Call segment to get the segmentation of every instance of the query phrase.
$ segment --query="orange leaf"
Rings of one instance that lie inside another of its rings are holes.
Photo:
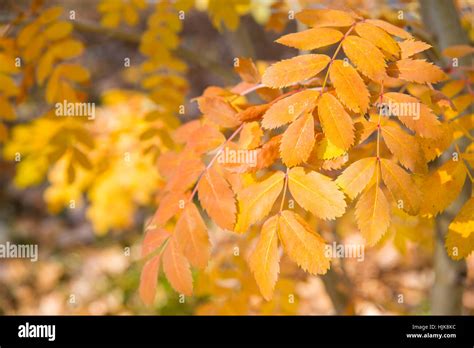
[[[211,167],[202,177],[198,185],[198,189],[199,199],[203,207],[215,223],[223,229],[232,230],[236,219],[236,207],[234,195],[227,182],[216,170]]]
[[[421,188],[423,195],[423,200],[421,205],[420,214],[430,216],[435,216],[439,213],[447,208],[459,195],[463,187],[467,173],[461,159],[457,160],[459,161],[449,160],[430,174],[423,183]]]
[[[295,167],[290,170],[288,174],[288,183],[289,189],[296,202],[306,210],[311,212],[314,215],[322,219],[334,219],[340,216],[344,213],[346,205],[343,193],[339,191],[337,185],[328,177],[314,171],[306,173],[303,167]]]
[[[317,97],[319,96],[319,92],[312,90],[304,90],[281,100],[272,105],[268,111],[264,114],[262,122],[262,127],[268,129],[273,129],[281,126],[293,121],[303,113],[312,111],[316,105]]]
[[[355,214],[358,226],[368,245],[372,246],[376,244],[386,232],[390,224],[390,206],[383,192],[378,185],[374,184],[366,191],[362,194],[356,205]]]
[[[336,180],[336,182],[347,195],[352,199],[353,199],[365,188],[372,178],[376,168],[376,161],[377,161],[375,157],[371,157],[367,158],[364,158],[353,163],[348,167],[344,171]]]
[[[412,172],[423,173],[427,171],[427,165],[420,147],[414,136],[408,134],[398,127],[385,125],[381,127],[381,133],[385,143],[390,151],[404,167],[411,170]]]
[[[192,150],[198,154],[202,154],[214,149],[221,145],[226,140],[224,135],[214,126],[209,124],[204,124],[197,129],[192,133],[190,135],[186,146],[188,150]]]
[[[311,113],[302,116],[290,125],[284,133],[281,141],[280,152],[281,157],[286,166],[293,166],[305,162],[308,158],[315,143],[314,130],[314,119]]]
[[[253,224],[257,222],[269,214],[276,200],[280,194],[283,187],[283,180],[285,176],[281,171],[277,171],[264,180],[251,185],[243,189],[238,193],[239,209],[238,221],[235,230],[236,232],[243,233]]]
[[[356,65],[357,69],[363,73],[366,76],[375,81],[383,80],[386,75],[385,70],[386,66],[383,55],[377,47],[368,40],[355,36],[349,36],[343,41],[342,46],[344,51],[348,58]]]
[[[185,256],[183,254],[176,239],[172,237],[163,253],[163,268],[166,276],[172,287],[178,292],[187,296],[191,296],[193,291],[193,281],[189,263]]]
[[[166,239],[170,237],[170,233],[162,228],[150,228],[147,232],[144,239],[142,246],[142,250],[141,252],[143,258],[147,256],[162,246]]]
[[[237,112],[230,104],[223,99],[219,97],[201,97],[197,99],[200,111],[213,122],[220,126],[224,128],[232,128],[238,126],[240,123],[236,116]]]
[[[263,135],[263,131],[260,127],[259,122],[249,122],[244,125],[240,133],[239,142],[238,141],[239,148],[244,149],[254,149],[260,145],[261,139]]]
[[[296,48],[302,50],[311,50],[327,46],[334,44],[338,42],[343,38],[343,34],[339,31],[334,29],[328,28],[313,28],[301,32],[288,34],[283,36],[275,41],[279,43],[288,46]]]
[[[263,84],[269,87],[276,88],[284,87],[306,80],[316,75],[326,67],[330,60],[329,56],[318,54],[306,54],[278,62],[270,66],[265,72],[262,79]]]
[[[235,70],[240,76],[243,81],[250,83],[259,83],[261,78],[256,66],[255,65],[251,58],[249,58],[239,57],[238,59],[239,65],[234,68]]]
[[[385,103],[391,104],[390,109],[391,113],[395,116],[407,127],[415,132],[422,137],[435,138],[441,135],[441,124],[432,110],[422,103],[416,98],[405,94],[393,92],[383,94],[384,102]]]
[[[182,252],[193,266],[202,269],[206,268],[210,255],[210,243],[207,228],[198,210],[194,204],[190,201],[186,206],[176,224],[174,232],[175,237],[181,247]]]
[[[157,282],[159,271],[161,258],[161,254],[160,254],[147,261],[143,267],[140,279],[139,293],[142,300],[145,304],[149,305],[153,304],[156,292]]]
[[[318,113],[324,133],[329,140],[335,145],[343,150],[347,150],[354,142],[354,126],[351,118],[337,99],[337,98],[328,93],[324,93],[321,97],[318,103]]]
[[[442,53],[444,55],[451,58],[460,58],[474,53],[474,47],[467,45],[454,45],[444,49]]]
[[[285,251],[291,259],[295,262],[304,270],[312,274],[325,274],[329,268],[330,264],[330,260],[325,255],[325,243],[322,237],[318,234],[312,231],[309,225],[298,215],[291,211],[286,210],[281,213],[279,220],[279,226],[278,233]]]
[[[388,69],[388,72],[391,77],[398,78],[406,81],[420,83],[435,83],[443,80],[446,78],[446,74],[438,67],[434,65],[423,60],[402,59],[398,61],[391,64]]]
[[[408,173],[405,172],[400,166],[389,160],[385,159],[381,159],[381,171],[383,180],[392,195],[393,198],[397,203],[402,205],[404,210],[413,215],[417,214],[420,206],[420,198],[421,194],[420,191]]]
[[[376,19],[368,19],[364,21],[367,23],[372,24],[384,30],[390,34],[404,39],[411,39],[412,35],[404,30],[392,24],[382,20]]]
[[[398,43],[400,47],[401,51],[401,58],[404,59],[408,58],[416,54],[424,51],[432,47],[432,46],[422,41],[416,41],[413,39],[409,39]]]
[[[262,296],[268,301],[272,298],[275,285],[277,280],[280,267],[279,267],[278,236],[277,230],[279,217],[277,216],[273,216],[266,221],[263,225],[257,245],[249,257],[249,265],[261,292]]]
[[[364,82],[355,69],[349,64],[347,64],[340,60],[335,60],[329,69],[330,73],[330,78],[336,91],[336,93],[342,103],[352,111],[358,113],[366,113],[369,103],[369,92]]]
[[[306,9],[296,14],[296,19],[301,22],[311,27],[344,27],[351,26],[354,22],[354,18],[349,13],[337,10],[325,9]]]
[[[185,151],[180,154],[179,160],[172,175],[165,188],[166,190],[170,191],[177,190],[183,192],[195,183],[199,176],[204,170],[204,165],[199,156],[198,156],[193,152]]]
[[[363,38],[373,43],[374,45],[388,53],[392,56],[398,58],[400,55],[400,49],[395,40],[383,30],[378,28],[378,27],[368,23],[358,23],[355,27],[356,33]]]

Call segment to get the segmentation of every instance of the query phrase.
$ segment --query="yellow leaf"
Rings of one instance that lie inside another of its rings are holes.
[[[370,157],[368,158],[364,158],[353,163],[348,167],[344,171],[336,180],[336,182],[339,186],[351,199],[354,199],[368,184],[371,180],[374,174],[376,167],[377,159],[374,157]]]
[[[396,78],[411,82],[421,83],[436,83],[445,79],[446,75],[440,68],[434,65],[423,60],[414,60],[409,58],[407,59],[403,59],[393,63],[389,65],[388,72],[390,76]]]
[[[79,41],[72,39],[68,39],[63,41],[59,41],[52,46],[51,45],[50,51],[53,56],[58,59],[68,59],[76,57],[82,54],[84,50],[84,45]]]
[[[67,37],[71,32],[73,28],[72,24],[68,22],[64,21],[57,21],[59,22],[55,22],[49,26],[44,30],[44,34],[46,38],[47,39],[51,41],[58,40]]]
[[[90,74],[88,70],[80,65],[76,64],[61,64],[56,67],[57,71],[58,69],[57,73],[61,76],[75,82],[82,83],[88,81],[90,77]]]
[[[331,142],[336,146],[344,150],[346,150],[354,144],[354,128],[352,120],[349,114],[345,110],[336,97],[328,93],[324,93],[318,101],[318,113],[324,133],[329,140]]]
[[[284,87],[306,80],[313,77],[323,70],[326,67],[330,60],[329,56],[318,54],[306,54],[278,62],[270,66],[265,72],[262,79],[263,84],[269,87],[276,88]]]
[[[275,41],[279,43],[287,46],[296,48],[302,50],[311,50],[327,46],[334,44],[338,42],[343,38],[343,34],[339,31],[334,29],[328,28],[313,28],[301,32],[288,34],[283,36]]]
[[[398,58],[400,55],[400,49],[395,40],[383,30],[378,28],[378,27],[368,23],[358,23],[355,27],[356,33],[363,38],[373,43],[374,45],[388,53],[392,56]]]
[[[366,113],[369,103],[369,92],[364,82],[355,69],[351,65],[339,60],[335,60],[330,68],[330,78],[336,91],[337,96],[345,106],[354,112],[359,113]]]
[[[243,81],[250,83],[259,83],[261,79],[260,73],[259,72],[253,61],[249,58],[239,57],[238,59],[239,65],[234,68],[235,70],[240,76]]]
[[[239,148],[246,149],[254,149],[260,146],[262,135],[263,137],[263,132],[260,127],[259,122],[253,121],[255,122],[249,122],[244,125],[240,133],[239,142],[238,141]]]
[[[410,129],[414,131],[422,137],[435,138],[441,135],[441,125],[433,111],[416,98],[405,94],[393,92],[384,93],[384,103],[392,104],[390,110],[393,115],[398,117],[401,122]]]
[[[420,214],[430,216],[428,217],[435,216],[446,208],[457,198],[461,191],[465,181],[466,175],[466,170],[460,158],[458,161],[450,160],[445,163],[434,171],[424,180],[421,188],[423,195],[423,199],[420,210]]]
[[[404,59],[408,58],[416,54],[424,51],[432,47],[432,46],[422,41],[416,41],[413,39],[409,39],[397,43],[400,47],[401,51],[401,58]]]
[[[301,167],[295,167],[290,170],[288,176],[288,180],[289,189],[293,197],[299,205],[319,218],[331,220],[343,215],[346,205],[343,193],[339,191],[337,185],[328,177],[314,171],[308,173]]]
[[[187,296],[191,296],[193,291],[193,282],[189,262],[183,254],[177,241],[175,238],[171,238],[166,247],[163,253],[163,269],[166,276],[172,287],[178,292]]]
[[[455,96],[463,90],[465,86],[465,82],[462,80],[453,80],[448,82],[442,87],[441,92],[448,97],[451,98]]]
[[[448,232],[446,238],[446,249],[451,258],[455,260],[459,260],[470,255],[474,249],[474,197],[471,197],[464,205],[454,220],[450,223]]]
[[[412,171],[412,172],[423,173],[427,171],[427,165],[420,147],[414,136],[408,134],[398,127],[386,125],[381,127],[381,133],[385,143],[390,151],[404,167]]]
[[[175,237],[183,253],[193,266],[202,269],[206,268],[210,255],[210,246],[209,238],[206,226],[196,206],[191,202],[189,202],[184,209],[176,224],[174,232]]]
[[[404,39],[411,39],[412,35],[404,30],[392,24],[382,20],[376,19],[368,19],[364,22],[371,24],[372,24],[384,30],[390,34]]]
[[[6,97],[14,96],[18,94],[20,89],[16,86],[15,82],[10,76],[0,73],[0,91],[4,93],[2,94]]]
[[[397,205],[401,207],[401,209],[406,211],[412,215],[414,215],[418,213],[420,206],[420,199],[421,193],[409,174],[407,173],[400,167],[392,161],[385,159],[381,159],[381,171],[383,180],[390,192]]]
[[[279,260],[280,258],[278,250],[278,231],[279,216],[273,216],[266,221],[262,228],[258,242],[255,248],[249,258],[249,265],[261,292],[262,296],[268,301],[272,299],[273,293],[278,276],[279,270]]]
[[[236,204],[234,194],[225,178],[211,167],[205,173],[201,178],[198,187],[199,199],[203,207],[216,224],[223,229],[232,230],[236,219]]]
[[[42,24],[47,24],[53,21],[59,17],[62,13],[64,8],[57,6],[46,9],[38,18],[38,21]]]
[[[318,234],[312,231],[309,225],[298,215],[291,211],[286,210],[281,213],[279,220],[279,226],[278,233],[284,249],[288,256],[304,270],[312,274],[325,274],[329,268],[330,264],[330,260],[325,255],[325,243],[322,237]]]
[[[345,53],[350,60],[356,65],[357,69],[363,73],[366,76],[375,81],[382,81],[386,76],[385,70],[386,66],[383,55],[377,47],[368,40],[355,36],[349,36],[343,40],[342,46]]]
[[[355,214],[358,226],[368,245],[372,246],[376,244],[386,232],[390,224],[390,209],[389,204],[383,192],[377,184],[374,184],[361,195],[356,205]]]
[[[325,9],[306,9],[296,14],[296,19],[301,22],[311,27],[346,27],[351,26],[354,22],[354,18],[349,13],[337,10]]]
[[[251,185],[241,190],[238,194],[239,208],[239,212],[237,224],[235,228],[235,232],[244,233],[253,224],[259,221],[269,214],[276,200],[280,194],[283,187],[283,180],[285,176],[282,172],[279,171],[272,174],[271,176],[264,180]]]
[[[345,150],[340,148],[336,146],[325,137],[317,144],[317,157],[324,160],[330,160],[341,156],[345,154],[346,152]]]
[[[291,124],[284,133],[280,145],[280,153],[282,160],[288,167],[296,165],[306,161],[308,159],[315,142],[314,129],[314,119],[311,113],[302,116]]]
[[[236,116],[237,112],[231,105],[222,98],[218,97],[200,97],[198,100],[199,110],[213,122],[222,127],[227,128],[232,128],[238,126],[240,123]]]
[[[310,112],[314,109],[319,93],[318,91],[310,90],[304,90],[281,100],[272,105],[263,116],[262,127],[269,129],[273,129],[281,126],[293,121],[305,112]]]

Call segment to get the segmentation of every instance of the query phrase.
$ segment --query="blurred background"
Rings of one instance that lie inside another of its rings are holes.
[[[156,167],[156,156],[173,146],[169,130],[200,115],[192,98],[200,96],[207,86],[229,86],[240,81],[233,69],[234,57],[251,57],[263,68],[266,62],[295,56],[296,50],[273,43],[280,35],[303,29],[288,17],[288,11],[325,7],[355,10],[369,17],[385,19],[402,27],[435,47],[427,53],[429,59],[444,67],[446,63],[439,52],[447,46],[438,19],[455,17],[468,44],[474,39],[472,1],[440,1],[350,0],[344,1],[278,0],[189,0],[184,1],[84,0],[46,1],[0,0],[0,30],[5,38],[19,38],[24,28],[48,8],[58,6],[63,9],[59,17],[74,24],[70,36],[83,44],[84,50],[73,61],[89,70],[90,80],[79,87],[76,95],[96,104],[96,120],[80,124],[52,121],[48,116],[52,103],[34,72],[40,60],[26,59],[22,75],[14,77],[19,89],[15,96],[15,116],[5,120],[0,128],[1,151],[0,166],[0,243],[38,244],[40,260],[0,259],[0,314],[162,314],[175,315],[198,314],[427,314],[431,312],[431,291],[434,281],[435,225],[421,218],[398,216],[382,244],[365,252],[364,263],[353,259],[336,260],[330,273],[321,277],[308,276],[283,257],[281,274],[273,301],[267,302],[262,299],[243,257],[234,254],[237,246],[243,254],[254,243],[253,239],[230,234],[210,225],[214,248],[212,260],[206,273],[195,273],[195,295],[183,302],[164,279],[159,280],[157,297],[153,306],[144,306],[138,295],[141,266],[140,249],[144,224],[156,208],[162,183]],[[328,223],[319,226],[323,236],[349,243],[362,243],[352,214],[348,213],[336,226]],[[467,260],[466,277],[463,281],[462,313],[472,315],[474,311],[474,259],[472,255]],[[86,158],[76,155],[77,163],[43,151],[49,143],[71,142]],[[150,114],[152,101],[164,105],[155,119]],[[169,11],[182,11],[183,19],[177,23]],[[454,13],[443,10],[446,3],[456,9]],[[179,105],[185,105],[185,113],[180,113]],[[156,74],[158,70],[167,70],[165,75]],[[23,160],[14,161],[18,152]],[[85,128],[90,136],[80,135]],[[65,139],[58,139],[58,134],[65,134]]]

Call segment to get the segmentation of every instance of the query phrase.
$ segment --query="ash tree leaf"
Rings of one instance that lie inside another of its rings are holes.
[[[296,33],[286,34],[275,41],[284,45],[302,50],[311,50],[327,46],[332,45],[338,42],[343,38],[343,34],[339,31],[334,29],[328,28],[314,28],[306,30]]]
[[[186,205],[175,226],[174,235],[179,244],[184,255],[194,267],[201,269],[206,268],[210,255],[210,250],[211,246],[209,240],[207,228],[198,210],[194,204],[190,202]]]
[[[323,129],[324,133],[331,143],[344,150],[349,149],[354,143],[354,126],[351,118],[339,101],[332,95],[328,93],[324,93],[318,101],[318,113]]]
[[[266,129],[275,129],[295,120],[303,113],[312,111],[316,105],[317,99],[319,95],[319,92],[312,90],[306,90],[294,94],[279,101],[272,105],[265,113],[262,120],[262,127]]]
[[[361,159],[353,163],[347,167],[344,171],[336,180],[337,185],[352,199],[356,198],[359,193],[366,187],[371,180],[374,174],[376,169],[377,159],[374,157],[370,157]]]
[[[341,102],[350,110],[357,113],[364,113],[367,111],[369,103],[369,92],[364,82],[358,73],[350,64],[346,64],[340,60],[335,60],[329,69],[331,81],[336,91],[336,93]]]
[[[291,211],[285,210],[280,213],[278,234],[284,249],[288,256],[304,270],[312,274],[325,274],[329,268],[330,264],[330,260],[325,255],[325,243],[322,237],[318,234],[312,231],[309,225],[297,214]]]
[[[382,81],[386,76],[385,70],[386,66],[382,52],[371,42],[357,36],[350,35],[343,41],[342,45],[344,52],[351,61],[362,74],[375,81]]]
[[[272,299],[273,293],[280,269],[279,265],[278,236],[278,232],[279,216],[273,216],[264,223],[261,230],[260,237],[256,246],[249,258],[249,265],[261,292],[262,296],[268,301]]]
[[[189,262],[182,252],[180,246],[176,238],[171,238],[166,247],[163,253],[163,269],[166,276],[172,287],[178,292],[187,296],[191,296],[193,291],[193,281]]]
[[[329,63],[330,59],[327,55],[317,54],[306,54],[278,62],[270,66],[265,72],[262,78],[263,85],[273,88],[280,88],[292,85],[303,81],[313,77],[323,70]]]
[[[232,230],[235,223],[237,209],[234,194],[225,178],[221,175],[213,168],[211,167],[203,175],[198,185],[198,191],[199,199],[203,208],[205,209],[213,221],[220,227],[227,230]]]
[[[252,225],[267,216],[270,212],[276,200],[280,194],[283,188],[283,180],[285,176],[281,171],[277,171],[264,180],[250,185],[243,189],[238,193],[239,209],[239,214],[235,231],[239,233],[244,233]]]
[[[356,219],[358,226],[368,245],[372,246],[376,244],[386,232],[390,224],[390,206],[383,192],[378,185],[374,184],[361,195],[356,205],[355,212]]]
[[[314,128],[314,119],[311,113],[307,113],[291,124],[284,133],[281,141],[280,150],[281,157],[284,164],[289,167],[294,166],[306,161],[309,157],[314,146],[315,141]]]
[[[300,167],[295,167],[290,170],[288,174],[288,186],[291,193],[294,198],[299,205],[319,218],[331,220],[343,215],[346,207],[346,203],[344,199],[344,195],[338,188],[335,182],[328,177],[315,171],[311,171],[306,173],[304,168]]]

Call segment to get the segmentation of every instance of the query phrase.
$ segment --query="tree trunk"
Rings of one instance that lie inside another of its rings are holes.
[[[436,218],[436,233],[435,242],[434,265],[435,279],[431,296],[431,313],[435,315],[458,315],[462,313],[462,300],[464,284],[464,280],[466,273],[466,265],[465,261],[453,261],[448,255],[444,246],[445,238],[448,228],[450,222],[460,208],[462,204],[469,196],[469,190],[465,187],[460,198],[443,213]],[[426,29],[432,32],[434,40],[438,44],[438,48],[442,50],[449,46],[459,44],[469,44],[468,38],[461,25],[460,20],[453,0],[420,0],[421,12]],[[449,151],[440,161],[448,160],[451,155]],[[464,148],[462,142],[460,148]]]

